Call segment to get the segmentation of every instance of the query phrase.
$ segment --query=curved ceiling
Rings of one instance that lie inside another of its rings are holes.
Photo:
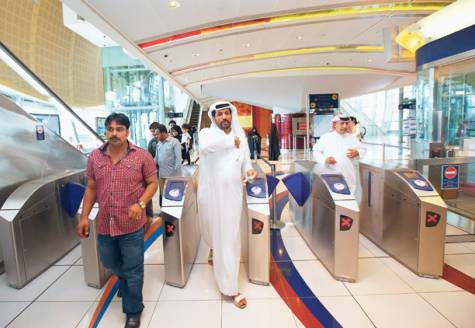
[[[296,0],[243,0],[239,1],[211,0],[201,1],[179,0],[180,6],[173,9],[168,7],[169,1],[159,0],[142,0],[118,2],[114,0],[63,0],[64,3],[104,32],[130,52],[141,57],[145,63],[176,82],[180,87],[205,106],[218,98],[237,100],[267,107],[277,107],[298,110],[305,107],[305,95],[309,93],[330,92],[340,93],[342,98],[415,82],[414,61],[400,56],[394,41],[395,32],[444,7],[453,1],[400,1]]]

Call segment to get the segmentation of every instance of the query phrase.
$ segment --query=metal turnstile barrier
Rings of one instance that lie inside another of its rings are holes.
[[[386,163],[370,162],[360,164],[360,173],[363,191],[360,204],[361,212],[361,232],[368,238],[397,260],[420,276],[437,277],[441,276],[443,270],[447,206],[433,186],[419,172],[405,167],[398,163],[384,162]]]
[[[182,288],[185,286],[190,274],[194,262],[197,255],[201,237],[199,227],[197,207],[197,180],[198,170],[197,166],[189,166],[182,166],[182,175],[176,177],[168,178],[165,183],[163,195],[161,212],[164,226],[164,240],[165,280],[167,284]]]
[[[84,180],[84,169],[66,171],[22,184],[14,191],[10,195],[0,210],[0,239],[8,285],[17,288],[21,288],[52,265],[79,243],[75,230],[78,219],[77,213],[70,213],[68,209],[70,201],[67,191],[70,184],[81,184]],[[79,206],[82,195],[73,201]]]
[[[81,248],[84,273],[84,278],[87,285],[98,289],[102,288],[109,279],[112,274],[102,263],[100,259],[98,247],[96,224],[96,218],[99,208],[98,210],[97,203],[92,209],[89,218],[89,237],[81,240]]]
[[[358,276],[359,223],[359,208],[355,198],[342,175],[312,161],[300,160],[294,162],[291,169],[291,173],[301,173],[310,186],[311,194],[301,206],[293,197],[289,198],[291,216],[297,229],[313,252],[321,261],[328,271],[338,280],[352,282],[356,281]],[[284,181],[291,192],[291,181]]]
[[[248,275],[249,281],[255,284],[268,285],[270,277],[270,214],[267,182],[265,174],[257,164],[253,162],[253,167],[258,173],[257,178],[252,181],[246,182],[244,193],[246,197],[244,204],[243,213],[245,217],[245,229],[241,229],[241,240],[248,244],[242,248],[243,252],[242,259],[247,257],[248,267]]]

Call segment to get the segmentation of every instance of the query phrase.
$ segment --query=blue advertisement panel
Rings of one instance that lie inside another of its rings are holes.
[[[444,189],[459,189],[460,165],[442,165],[441,168],[441,188]]]

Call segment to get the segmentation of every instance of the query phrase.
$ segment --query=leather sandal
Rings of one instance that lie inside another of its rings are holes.
[[[239,308],[239,309],[243,309],[247,306],[247,302],[246,298],[242,295],[241,294],[237,294],[237,295],[232,297],[233,301],[233,304]]]

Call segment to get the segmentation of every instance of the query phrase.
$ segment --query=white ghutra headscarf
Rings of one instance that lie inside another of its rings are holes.
[[[218,101],[210,106],[208,113],[208,115],[212,122],[211,127],[220,129],[217,125],[213,116],[213,112],[228,108],[230,109],[232,117],[231,128],[235,136],[238,136],[241,141],[246,140],[246,136],[244,132],[239,123],[236,107],[229,102],[225,101]]]

